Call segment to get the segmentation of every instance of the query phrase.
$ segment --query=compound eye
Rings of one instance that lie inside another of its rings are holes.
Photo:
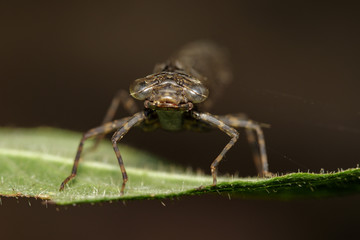
[[[133,98],[140,100],[144,100],[150,96],[154,85],[156,84],[151,81],[149,83],[149,80],[145,78],[141,78],[136,80],[130,85],[130,93]]]
[[[209,90],[204,85],[200,84],[193,84],[193,85],[185,87],[185,95],[188,100],[194,103],[198,103],[202,102],[207,98],[209,94]]]

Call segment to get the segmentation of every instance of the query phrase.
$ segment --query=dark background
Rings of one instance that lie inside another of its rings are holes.
[[[127,89],[132,80],[150,74],[154,64],[164,61],[173,52],[186,43],[200,39],[210,39],[228,48],[231,54],[235,79],[212,110],[213,114],[222,114],[244,112],[257,121],[271,124],[271,129],[264,129],[271,171],[283,173],[301,170],[315,172],[351,168],[359,164],[360,115],[359,102],[359,61],[360,51],[359,16],[356,6],[344,4],[338,5],[323,1],[222,1],[217,3],[208,1],[127,1],[90,3],[86,2],[13,2],[0,4],[0,125],[20,127],[51,126],[83,132],[100,123],[117,89]],[[94,238],[103,237],[150,237],[155,234],[160,238],[175,238],[197,236],[210,239],[222,237],[239,238],[334,238],[351,235],[356,230],[359,196],[314,200],[300,200],[288,202],[236,199],[211,196],[165,201],[166,208],[158,201],[134,201],[124,205],[120,203],[63,208],[58,213],[53,206],[48,208],[31,199],[32,207],[28,207],[27,200],[3,199],[0,224],[2,236],[47,236],[62,239],[72,236]],[[146,133],[134,128],[122,142],[153,152],[176,163],[201,169],[209,174],[209,165],[228,141],[228,136],[218,131],[207,133],[169,133],[161,131]],[[239,173],[241,177],[255,175],[250,150],[243,135],[238,143],[228,154],[220,166],[220,173]],[[127,116],[121,108],[119,117]]]

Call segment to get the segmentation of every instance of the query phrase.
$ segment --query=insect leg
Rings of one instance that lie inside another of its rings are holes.
[[[200,113],[193,111],[195,112],[192,112],[194,118],[218,128],[222,131],[224,132],[231,137],[231,138],[230,142],[226,145],[222,151],[212,163],[210,167],[213,179],[213,185],[216,185],[217,181],[217,171],[218,165],[223,158],[226,153],[234,144],[238,139],[239,135],[236,129],[225,124],[225,123],[214,116],[208,113]]]
[[[244,127],[246,132],[248,141],[252,148],[254,159],[255,164],[259,175],[263,177],[266,176],[271,176],[268,167],[268,163],[265,144],[264,135],[262,130],[260,124],[248,119],[247,119],[245,115],[238,115],[234,114],[236,115],[215,116],[226,124],[235,128]]]
[[[60,190],[63,190],[67,182],[69,181],[76,176],[78,164],[80,159],[83,148],[84,142],[89,138],[97,136],[101,134],[105,134],[110,132],[124,125],[130,118],[131,117],[127,117],[122,119],[107,123],[95,128],[91,129],[85,133],[84,133],[79,145],[78,148],[75,158],[71,174],[63,181],[60,187]]]
[[[117,142],[123,138],[123,137],[132,127],[141,122],[145,119],[145,115],[144,112],[140,112],[136,114],[123,124],[121,128],[115,132],[112,138],[112,144],[119,163],[122,174],[123,180],[121,191],[121,195],[123,195],[125,187],[125,185],[128,180],[127,174],[124,165],[120,152],[117,145]]]
[[[110,107],[109,107],[102,123],[103,124],[110,122],[113,119],[120,104],[122,104],[125,109],[126,110],[132,115],[138,112],[138,107],[135,102],[133,98],[129,95],[127,91],[120,89],[116,94],[111,103]],[[106,134],[104,133],[105,134],[98,135],[92,148],[92,150],[95,150],[98,146],[99,144]]]

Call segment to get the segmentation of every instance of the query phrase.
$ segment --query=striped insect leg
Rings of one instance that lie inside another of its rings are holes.
[[[227,135],[231,137],[231,139],[221,152],[212,163],[210,167],[213,179],[213,185],[216,185],[217,181],[217,174],[218,166],[220,162],[223,158],[227,152],[235,143],[238,139],[239,135],[237,131],[237,130],[232,127],[229,126],[222,121],[218,119],[214,116],[208,113],[203,113],[193,112],[193,117],[201,121],[216,127],[227,134]]]
[[[132,115],[138,112],[138,107],[135,102],[133,98],[130,96],[128,92],[122,89],[116,93],[116,94],[111,103],[110,107],[109,107],[102,123],[103,124],[105,124],[113,120],[113,119],[120,104],[123,106],[126,111]],[[95,150],[98,146],[99,144],[106,134],[105,132],[104,134],[98,135],[92,148],[92,150]]]
[[[215,116],[220,120],[232,127],[237,128],[244,127],[246,132],[248,141],[251,146],[253,154],[255,166],[256,166],[259,176],[266,177],[273,175],[269,172],[268,165],[264,135],[259,123],[253,121],[248,119],[246,119],[244,115],[234,114],[236,115]]]
[[[83,135],[79,144],[77,152],[75,158],[71,174],[63,181],[60,187],[60,191],[63,190],[67,182],[71,181],[70,180],[76,176],[78,166],[82,151],[83,151],[83,147],[85,140],[89,139],[89,138],[98,136],[101,134],[105,134],[115,130],[116,129],[124,125],[130,118],[131,117],[127,117],[122,119],[113,121],[102,125],[98,127],[91,129],[85,133]]]
[[[145,115],[144,112],[139,112],[132,117],[122,125],[120,129],[115,132],[112,138],[112,144],[122,173],[123,180],[122,187],[120,193],[122,196],[124,193],[124,191],[127,180],[128,182],[128,177],[125,168],[124,163],[117,145],[117,142],[123,138],[123,137],[132,127],[141,122],[145,119]]]

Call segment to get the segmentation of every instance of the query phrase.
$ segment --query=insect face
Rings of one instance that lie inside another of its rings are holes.
[[[157,85],[153,87],[152,93],[149,97],[148,100],[155,103],[159,104],[163,103],[172,104],[176,106],[182,103],[186,103],[188,101],[187,100],[183,92],[183,88],[177,83],[172,79],[165,79],[157,84]]]
[[[130,94],[135,98],[139,100],[146,100],[145,106],[156,109],[161,108],[172,108],[176,109],[181,108],[188,108],[189,111],[192,107],[192,103],[199,103],[205,100],[208,95],[208,89],[198,80],[182,74],[174,72],[162,72],[162,73],[150,75],[145,78],[135,80],[130,87]]]

